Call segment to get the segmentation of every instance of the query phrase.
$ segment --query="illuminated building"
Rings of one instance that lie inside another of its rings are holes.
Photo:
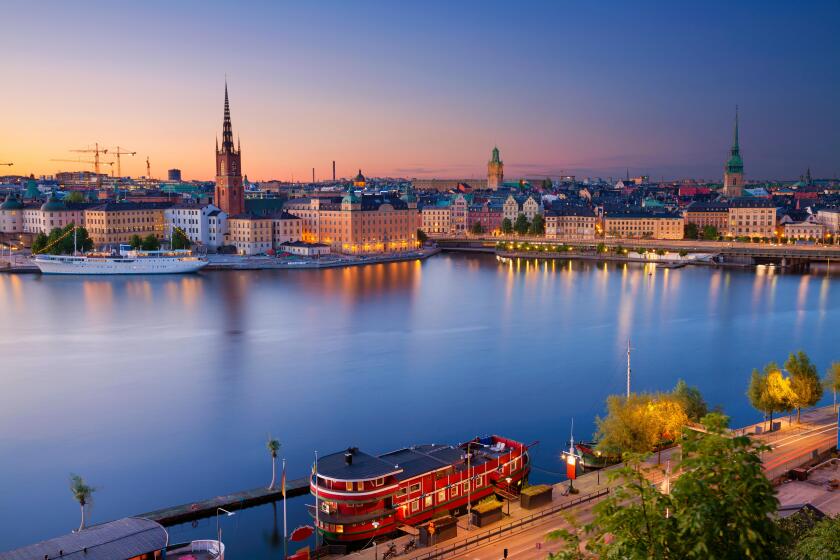
[[[278,213],[261,215],[245,214],[229,217],[227,221],[228,232],[227,244],[235,246],[238,254],[243,255],[252,255],[266,253],[271,250],[275,250],[284,243],[301,241],[302,229],[302,220],[284,211]]]
[[[742,196],[743,192],[744,184],[743,161],[740,154],[739,143],[739,134],[738,111],[736,106],[735,122],[733,144],[730,150],[730,157],[725,166],[723,191],[723,195],[729,198],[736,198]]]
[[[492,151],[491,158],[487,165],[487,186],[489,189],[496,190],[504,183],[504,165],[500,158],[499,149],[495,146]]]
[[[677,240],[684,238],[684,219],[681,215],[666,213],[650,213],[642,211],[625,210],[605,213],[603,229],[607,237],[614,238],[656,239]]]
[[[729,211],[728,235],[735,237],[765,237],[769,238],[774,236],[776,223],[776,209],[771,200],[751,197],[742,197],[731,201]]]
[[[715,201],[713,202],[693,202],[687,206],[684,212],[684,219],[686,224],[692,223],[696,225],[701,232],[706,227],[715,227],[720,234],[724,234],[728,230],[729,218],[729,204],[724,201]]]
[[[169,203],[110,202],[102,205],[97,205],[84,211],[84,224],[94,244],[98,246],[107,245],[117,245],[121,243],[129,243],[133,236],[138,234],[141,238],[152,235],[162,240],[165,236],[165,225],[164,210],[173,205]]]
[[[556,205],[547,210],[545,214],[545,238],[550,239],[575,240],[590,240],[595,238],[597,225],[599,220],[595,213],[591,208],[584,206]]]
[[[421,211],[421,229],[428,235],[445,235],[450,233],[451,223],[451,203],[447,200],[440,200],[434,204],[424,206]]]

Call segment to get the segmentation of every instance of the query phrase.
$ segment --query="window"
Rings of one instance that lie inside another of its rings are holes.
[[[458,496],[459,494],[459,486],[456,484],[451,487],[450,496],[453,498]]]
[[[415,512],[419,510],[419,500],[413,500],[410,507],[412,512]]]
[[[433,503],[433,497],[430,493],[429,495],[425,496],[424,503],[424,507],[427,508],[432,507]]]
[[[480,475],[476,477],[476,487],[481,487],[483,484],[483,477],[484,476]]]
[[[351,481],[347,481],[346,484],[346,490],[348,491],[352,491],[353,489],[353,482]]]
[[[421,487],[421,483],[416,483],[411,485],[410,484],[408,491],[411,494],[420,491]]]
[[[360,481],[357,484],[357,490],[362,491],[364,490],[364,482]]]
[[[438,491],[438,495],[437,499],[439,504],[445,502],[446,500],[446,489]]]
[[[374,484],[375,484],[376,487],[381,487],[384,483],[384,477],[379,477],[381,478],[376,479]]]

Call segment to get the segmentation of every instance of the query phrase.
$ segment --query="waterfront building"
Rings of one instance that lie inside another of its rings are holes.
[[[536,201],[532,196],[528,196],[528,198],[523,202],[522,207],[522,213],[527,217],[529,221],[533,221],[536,215],[542,213],[542,207],[541,203]]]
[[[513,195],[508,195],[503,205],[503,219],[507,219],[513,224],[517,217],[520,212],[520,204]]]
[[[421,213],[421,229],[428,235],[445,235],[450,233],[451,225],[451,205],[449,200],[440,200],[432,204],[423,206]]]
[[[828,208],[817,211],[817,220],[826,227],[826,231],[834,235],[840,234],[840,208]]]
[[[4,201],[0,206],[0,233],[8,234],[23,233],[23,212],[25,205],[21,199],[11,193],[9,193]]]
[[[98,246],[128,243],[135,234],[142,238],[151,235],[162,240],[165,236],[166,228],[164,212],[172,203],[109,202],[101,205],[96,205],[84,211],[84,224],[94,244]]]
[[[769,238],[774,236],[776,223],[776,209],[772,201],[767,199],[750,197],[741,197],[730,201],[729,214],[728,235],[734,237],[764,237]]]
[[[660,213],[654,213],[637,210],[607,211],[604,216],[604,224],[603,229],[607,237],[613,238],[678,240],[684,238],[684,222],[683,217],[677,214],[664,212]]]
[[[183,231],[192,243],[216,249],[224,238],[217,235],[220,227],[224,228],[227,215],[214,205],[210,204],[202,206],[195,204],[177,204],[164,210],[165,230],[167,237],[171,237],[173,230],[177,228]],[[211,216],[213,219],[213,227],[211,232]]]
[[[492,190],[497,190],[504,182],[504,165],[500,158],[499,149],[495,146],[492,151],[491,158],[487,166],[487,187]]]
[[[459,194],[453,199],[451,207],[451,221],[450,225],[452,234],[461,235],[466,233],[468,224],[468,216],[469,202],[464,194]]]
[[[288,241],[280,244],[276,249],[278,253],[282,252],[307,257],[318,257],[330,254],[330,248],[328,245],[317,243],[308,243],[301,241],[292,242]]]
[[[416,200],[410,193],[398,198],[395,193],[365,194],[358,195],[351,190],[344,197],[296,199],[287,202],[283,209],[302,220],[301,232],[302,240],[309,243],[325,243],[332,251],[353,254],[367,254],[387,252],[400,252],[417,248],[416,232],[421,222]]]
[[[684,211],[685,224],[694,223],[701,232],[704,227],[710,226],[716,228],[721,235],[727,231],[729,222],[729,204],[724,201],[714,201],[704,202],[696,201],[689,204]]]
[[[480,224],[482,233],[500,233],[503,216],[503,205],[496,203],[492,203],[488,201],[481,204],[473,204],[468,206],[467,223],[468,231],[473,231],[477,224]]]
[[[302,222],[298,217],[284,211],[272,214],[260,214],[246,213],[231,217],[227,219],[228,231],[227,244],[234,246],[238,255],[252,255],[266,253],[277,248],[284,243],[301,241],[302,227]]]
[[[743,161],[740,154],[739,141],[739,133],[738,110],[736,106],[733,144],[730,150],[730,157],[725,165],[723,191],[723,195],[729,198],[734,198],[741,197],[743,193],[744,184]]]
[[[577,205],[555,205],[545,211],[545,237],[549,239],[570,240],[590,240],[595,239],[599,220],[595,212],[589,207]]]
[[[778,233],[789,239],[796,239],[809,240],[807,239],[819,240],[823,239],[827,231],[825,226],[817,220],[816,216],[809,215],[803,220],[795,220],[790,215],[786,215],[778,222],[782,229]]]
[[[213,203],[229,216],[245,213],[244,198],[244,189],[241,168],[241,151],[238,147],[234,149],[227,85],[225,83],[225,94],[223,124],[222,146],[220,150],[217,142],[216,149],[216,182]]]
[[[319,459],[316,472],[310,477],[310,491],[316,498],[316,506],[310,506],[312,515],[317,518],[316,529],[328,542],[369,542],[373,537],[394,533],[402,525],[415,525],[453,511],[463,510],[469,502],[476,503],[492,495],[500,488],[510,492],[517,492],[531,467],[527,447],[523,444],[497,435],[476,439],[458,446],[433,444],[414,446],[377,456],[370,455],[352,447]]]

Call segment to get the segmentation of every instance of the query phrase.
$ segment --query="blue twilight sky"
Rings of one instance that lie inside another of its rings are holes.
[[[324,179],[335,158],[339,176],[350,176],[360,167],[369,175],[461,177],[483,176],[492,145],[499,144],[508,177],[569,174],[616,176],[629,172],[654,176],[719,178],[731,141],[734,106],[740,104],[742,150],[747,178],[796,178],[809,166],[816,177],[833,177],[840,172],[840,2],[588,2],[554,1],[296,2],[118,1],[58,2],[3,0],[3,77],[0,98],[4,111],[0,133],[0,161],[15,161],[14,173],[47,173],[81,167],[49,160],[74,157],[68,150],[97,142],[138,151],[138,157],[123,159],[123,173],[145,174],[145,156],[150,158],[153,176],[161,176],[168,167],[181,167],[187,179],[213,176],[213,141],[220,132],[224,77],[229,76],[234,132],[242,137],[243,166],[250,179],[310,177],[312,167]]]

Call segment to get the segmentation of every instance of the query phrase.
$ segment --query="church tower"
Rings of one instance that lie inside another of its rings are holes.
[[[739,133],[738,110],[736,105],[735,123],[733,144],[730,150],[730,157],[725,166],[723,195],[729,198],[736,198],[742,196],[744,187],[743,162],[740,154],[739,143]]]
[[[244,213],[244,190],[241,169],[241,153],[239,147],[234,148],[227,85],[225,83],[225,93],[223,127],[222,145],[220,150],[217,139],[216,148],[216,183],[213,203],[230,216]]]
[[[496,190],[504,183],[503,163],[500,159],[499,151],[497,147],[493,147],[491,159],[488,163],[488,171],[487,175],[488,185],[488,189]]]

